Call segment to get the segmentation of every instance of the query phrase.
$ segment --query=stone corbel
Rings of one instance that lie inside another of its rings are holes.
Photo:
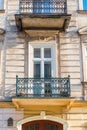
[[[1,28],[0,29],[0,35],[1,35],[5,34],[5,30]]]

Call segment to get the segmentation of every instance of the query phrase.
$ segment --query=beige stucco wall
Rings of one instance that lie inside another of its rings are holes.
[[[14,109],[16,108],[0,108],[0,130],[17,130],[17,122],[23,119],[23,111],[22,110],[18,111]],[[12,127],[8,126],[7,121],[10,117],[11,118],[13,119],[13,126]]]
[[[59,114],[61,113],[56,112],[56,115],[55,113],[51,115],[48,115],[45,110],[43,113],[43,111],[38,115],[29,116],[29,113],[27,117],[24,117],[23,110],[17,111],[16,109],[12,108],[0,108],[0,130],[17,130],[18,127],[18,130],[20,130],[20,127],[23,123],[35,120],[39,120],[41,119],[48,120],[46,119],[58,122],[61,122],[64,126],[64,130],[75,130],[73,129],[82,130],[86,130],[87,128],[87,109],[85,108],[72,108],[69,112],[63,113]],[[13,120],[13,127],[8,127],[7,125],[7,121],[9,117],[10,119],[10,116]]]
[[[77,25],[79,29],[85,27],[87,27],[87,21],[86,23],[87,19],[87,13],[80,13],[80,11],[77,15]]]
[[[2,91],[1,95],[5,94],[5,96],[10,96],[15,94],[15,79],[17,74],[20,78],[21,77],[27,76],[27,45],[29,41],[29,37],[26,36],[25,33],[18,32],[16,27],[14,14],[18,12],[18,1],[16,0],[8,0],[5,6],[6,10],[5,15],[4,13],[0,13],[0,28],[3,27],[6,31],[5,35],[4,36],[0,35],[0,46],[1,54],[0,58],[2,67],[0,67],[1,77],[1,85],[0,87]],[[77,32],[79,27],[83,27],[83,23],[86,27],[86,15],[77,14],[78,5],[76,0],[67,0],[68,13],[73,15],[71,17],[71,23],[70,21],[69,28],[65,31],[67,32],[63,32],[60,34],[56,36],[58,36],[59,54],[60,59],[57,59],[59,63],[60,71],[60,76],[63,77],[70,75],[71,79],[71,96],[77,98],[82,97],[82,87],[81,83],[82,77],[82,70],[81,55],[80,37]],[[52,115],[64,120],[68,123],[68,128],[65,130],[86,130],[87,128],[87,112],[86,108],[73,108],[73,109],[65,113],[59,113],[55,114],[55,113]],[[1,109],[0,110],[0,130],[17,130],[17,126],[16,126],[18,121],[23,119],[24,118],[32,116],[28,114],[23,117],[23,112],[19,110],[19,111],[9,108]],[[14,125],[13,128],[8,128],[7,125],[7,121],[8,117],[13,117],[14,121]],[[33,41],[32,37],[30,41]],[[56,35],[52,36],[55,37],[55,36]],[[37,115],[32,115],[35,116]]]
[[[1,86],[4,92],[6,89],[5,94],[7,97],[9,94],[11,95],[16,93],[12,92],[15,91],[15,79],[17,74],[19,77],[23,77],[28,74],[27,73],[26,70],[28,69],[26,65],[27,63],[27,43],[29,42],[29,38],[23,33],[21,33],[17,32],[17,31],[14,14],[18,12],[18,1],[16,0],[12,1],[8,0],[9,1],[4,1],[6,2],[5,5],[6,11],[5,9],[5,14],[0,13],[1,23],[1,27],[3,23],[3,25],[6,31],[5,38],[3,45],[3,50],[2,54],[4,55],[1,62],[3,61],[4,63],[2,70],[4,74],[2,74],[1,79],[2,83]],[[72,14],[70,23],[68,29],[64,32],[58,36],[59,38],[58,44],[60,45],[60,59],[58,59],[58,62],[60,62],[60,75],[63,77],[67,77],[69,74],[71,77],[71,87],[72,91],[71,93],[74,98],[75,95],[78,99],[78,97],[82,97],[81,75],[80,56],[80,38],[77,33],[78,27],[77,25],[79,24],[77,20],[77,1],[75,0],[68,0],[67,2],[67,6],[68,14]],[[3,14],[4,16],[2,20],[2,18]],[[54,36],[52,37],[55,37],[55,33]],[[5,22],[2,21],[4,20]],[[10,92],[9,90],[10,88]]]
[[[1,79],[1,83],[0,88],[3,95],[5,92],[5,96],[10,96],[15,94],[15,79],[17,74],[19,77],[23,77],[28,74],[27,73],[26,71],[27,67],[26,65],[27,61],[27,44],[29,41],[28,37],[23,33],[21,33],[17,32],[17,31],[14,14],[18,12],[18,1],[16,0],[5,0],[5,13],[0,13],[0,28],[5,28],[6,32],[4,36],[0,35],[0,52],[1,56],[0,57],[1,65],[0,69]],[[72,14],[71,19],[69,26],[69,28],[64,32],[58,35],[58,42],[60,49],[60,61],[59,59],[60,65],[60,71],[61,77],[65,77],[69,75],[70,75],[71,79],[71,93],[72,97],[78,97],[76,98],[82,97],[82,87],[81,82],[82,76],[80,54],[80,37],[77,32],[78,28],[80,28],[84,26],[87,26],[86,22],[87,16],[82,14],[78,14],[77,12],[78,6],[77,0],[67,0],[67,4],[68,14]],[[74,108],[69,111],[65,113],[59,113],[57,112],[52,115],[54,117],[58,117],[58,120],[60,117],[60,121],[62,119],[68,123],[68,128],[65,130],[86,130],[87,128],[87,112],[86,108]],[[24,117],[24,114],[22,110],[17,111],[16,109],[12,108],[1,108],[0,111],[0,130],[17,130],[17,122],[18,122],[24,118],[27,118],[31,116],[27,113]],[[7,118],[12,117],[14,121],[14,125],[13,128],[11,128],[7,127]],[[37,115],[32,115],[35,116]]]

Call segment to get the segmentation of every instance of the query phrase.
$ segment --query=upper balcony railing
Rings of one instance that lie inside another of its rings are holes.
[[[59,14],[59,15],[63,14],[67,14],[67,0],[20,0],[19,7],[20,13],[23,14],[45,14],[43,15],[47,14],[45,15],[50,14]]]
[[[40,78],[39,79],[35,78],[18,78],[18,75],[16,78],[16,95],[17,97],[34,98],[47,98],[45,97],[53,98],[57,98],[70,97],[70,78],[69,76],[65,78]]]

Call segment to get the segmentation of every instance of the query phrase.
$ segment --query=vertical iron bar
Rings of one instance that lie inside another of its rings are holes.
[[[66,5],[65,8],[65,12],[67,15],[67,0],[65,0]]]
[[[70,90],[70,75],[68,75],[68,85],[69,91],[68,89],[69,93],[69,97],[71,93]]]
[[[21,11],[20,10],[20,4],[21,0],[19,0],[18,3],[19,8],[18,11],[19,15]]]
[[[18,75],[16,75],[16,97],[18,94]]]

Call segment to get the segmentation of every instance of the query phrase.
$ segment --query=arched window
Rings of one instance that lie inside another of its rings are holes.
[[[11,118],[10,117],[7,121],[7,125],[9,126],[13,126],[13,119]]]
[[[4,0],[0,0],[0,10],[3,10],[4,8]]]

